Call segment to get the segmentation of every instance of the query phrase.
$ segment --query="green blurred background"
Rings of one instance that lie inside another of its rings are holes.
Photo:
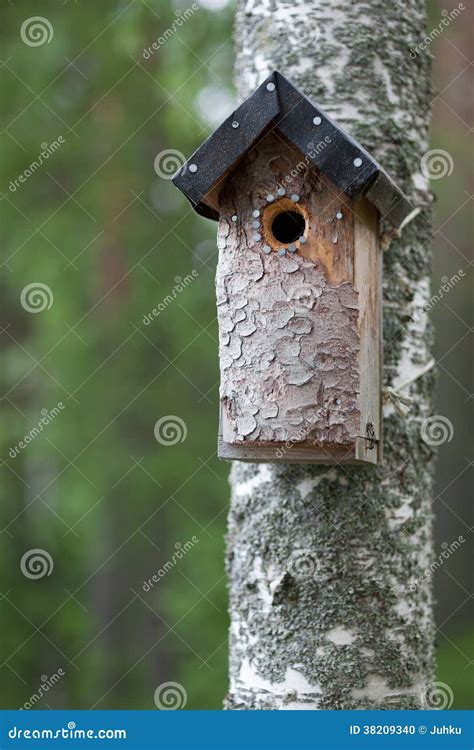
[[[229,466],[216,459],[218,376],[214,283],[216,259],[215,224],[195,216],[179,192],[158,171],[173,170],[161,152],[173,149],[188,155],[233,107],[232,6],[224,0],[204,0],[185,22],[176,23],[192,5],[153,0],[129,2],[1,3],[1,151],[2,365],[0,547],[1,708],[18,708],[39,692],[40,684],[60,671],[60,680],[33,704],[38,708],[154,708],[154,690],[164,682],[179,682],[187,692],[187,708],[220,708],[226,689],[228,615],[223,561]],[[429,49],[436,54],[433,146],[448,150],[455,162],[452,175],[433,184],[438,200],[433,289],[459,269],[467,269],[469,252],[468,85],[465,73],[469,24],[458,18]],[[466,530],[469,509],[467,472],[469,433],[465,416],[470,368],[466,337],[469,295],[465,279],[432,311],[437,330],[436,356],[440,361],[439,411],[454,424],[454,439],[440,449],[436,501],[436,553]],[[468,622],[467,544],[447,561],[436,575],[439,679],[452,686],[455,708],[467,708],[472,677]],[[33,548],[46,550],[55,564],[51,574],[36,580],[21,574],[21,556]],[[21,305],[21,290],[38,281],[51,289],[50,308],[34,315]],[[39,14],[51,23],[52,39],[34,46],[21,40],[22,23]],[[25,449],[13,449],[60,401],[65,407]],[[12,182],[54,141],[61,143],[36,171],[12,190]],[[155,422],[171,415],[178,420],[175,434],[169,425],[164,439],[155,439]],[[174,25],[176,30],[156,51],[142,52]],[[430,28],[438,24],[443,5],[430,3]],[[165,574],[148,591],[144,583],[166,565]],[[145,325],[143,318],[161,303],[160,314]]]

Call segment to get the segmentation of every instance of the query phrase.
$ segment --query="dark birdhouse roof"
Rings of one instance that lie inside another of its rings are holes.
[[[193,154],[173,178],[173,182],[185,195],[199,214],[215,220],[219,218],[218,211],[205,202],[205,197],[229,172],[262,135],[275,128],[306,155],[311,162],[341,190],[353,200],[365,195],[368,200],[376,206],[382,217],[398,228],[412,211],[412,207],[407,198],[375,159],[320,108],[315,105],[297,89],[279,72],[275,71],[225,120]],[[309,146],[317,141],[327,144],[323,149],[316,149]]]

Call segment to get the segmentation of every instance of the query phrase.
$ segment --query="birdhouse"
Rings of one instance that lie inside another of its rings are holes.
[[[381,414],[382,361],[381,288],[382,265],[379,234],[382,218],[398,229],[411,210],[409,202],[371,155],[278,72],[274,72],[198,149],[172,179],[199,214],[217,221],[219,258],[216,277],[220,372],[220,423],[218,449],[221,458],[258,462],[317,463],[380,463],[382,435]]]

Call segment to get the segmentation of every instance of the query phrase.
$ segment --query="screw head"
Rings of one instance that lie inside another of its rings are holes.
[[[263,253],[267,254],[271,253],[271,247],[267,245],[264,245],[262,249]]]
[[[278,195],[283,196],[287,193],[286,192],[285,188],[281,187],[277,189],[277,191]]]
[[[252,216],[255,218],[258,218],[260,215],[260,211],[257,209],[256,209],[252,212]]]
[[[300,244],[305,244],[307,242],[307,238],[305,236],[301,236],[299,239]]]
[[[261,240],[261,236],[258,232],[253,234],[253,240],[257,242],[259,242]]]
[[[236,129],[237,128],[239,127],[239,122],[235,120],[232,123],[232,128]]]
[[[296,246],[292,243],[290,244],[289,244],[287,248],[288,252],[293,253],[297,252],[296,251]]]
[[[255,229],[259,229],[260,227],[260,222],[257,220],[256,220],[252,222],[252,227]]]
[[[267,202],[271,203],[272,202],[276,199],[275,198],[273,194],[268,194],[266,197]]]
[[[300,196],[297,194],[292,194],[291,196],[291,200],[294,202],[298,202],[300,200]]]
[[[270,92],[275,90],[275,84],[273,82],[269,82],[266,87],[267,90],[270,91]]]
[[[313,118],[313,124],[318,126],[319,125],[321,124],[322,120],[323,119],[319,116],[317,116]]]
[[[353,161],[354,166],[358,168],[359,167],[362,165],[362,160],[360,157],[356,157]]]
[[[343,217],[343,215],[341,211],[338,211],[336,214],[336,219],[341,220]]]
[[[194,173],[196,173],[198,169],[197,165],[193,163],[189,165],[189,172]]]
[[[238,216],[234,214],[231,218],[231,221],[235,223],[236,221],[237,223],[238,217]]]
[[[286,252],[286,249],[284,248],[280,248],[278,251],[278,255],[281,257],[285,256]]]

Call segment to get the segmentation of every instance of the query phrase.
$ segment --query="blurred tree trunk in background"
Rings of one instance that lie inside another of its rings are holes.
[[[425,706],[427,686],[433,678],[433,624],[431,582],[423,575],[432,557],[432,513],[433,452],[421,438],[420,425],[431,412],[433,375],[428,373],[410,386],[415,403],[405,419],[386,406],[384,418],[384,467],[262,465],[235,463],[231,475],[232,494],[228,541],[228,566],[231,603],[230,678],[227,708],[392,709],[417,708]],[[270,71],[277,68],[371,151],[422,211],[384,255],[384,385],[395,387],[418,374],[428,362],[431,334],[425,317],[415,314],[429,299],[430,259],[430,193],[419,163],[428,146],[430,96],[428,56],[409,55],[424,35],[426,19],[423,0],[410,3],[369,0],[363,6],[348,0],[261,3],[257,0],[239,0],[236,23],[237,60],[236,75],[240,97],[248,96]]]

